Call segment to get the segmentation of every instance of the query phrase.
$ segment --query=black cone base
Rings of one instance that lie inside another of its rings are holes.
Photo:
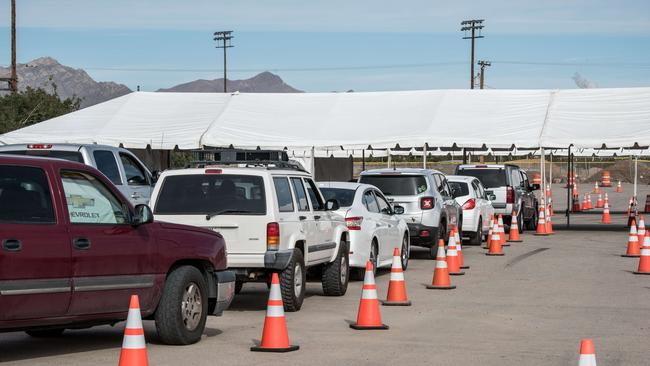
[[[285,348],[264,348],[257,346],[251,347],[250,351],[257,352],[264,352],[283,353],[295,351],[299,349],[299,345],[290,345],[289,347]]]
[[[455,289],[456,287],[455,285],[445,286],[439,286],[431,285],[427,285],[426,288],[429,289],[435,289],[446,290]]]
[[[390,327],[384,324],[375,326],[363,326],[355,324],[350,324],[350,328],[357,330],[386,330]]]
[[[410,306],[412,305],[410,300],[404,301],[390,301],[384,300],[380,302],[383,304],[381,305],[388,306]]]

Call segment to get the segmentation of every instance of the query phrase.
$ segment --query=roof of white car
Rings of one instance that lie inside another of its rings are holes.
[[[372,185],[368,184],[353,182],[318,182],[319,188],[328,188],[345,189],[356,190],[360,188],[373,188],[378,190],[378,188]]]
[[[478,178],[471,176],[450,175],[447,176],[446,176],[448,181],[453,182],[466,182],[468,183]]]
[[[361,175],[387,174],[398,174],[402,173],[407,174],[422,174],[441,173],[440,171],[431,169],[413,168],[399,168],[395,169],[389,168],[384,169],[378,169],[368,170],[361,172]]]
[[[507,166],[516,166],[512,164],[462,164],[458,166],[458,169],[475,168],[504,168]]]
[[[164,171],[160,176],[183,175],[214,174],[225,174],[248,175],[254,175],[258,176],[269,175],[286,175],[310,177],[312,176],[303,171],[286,169],[278,169],[263,167],[234,167],[212,166],[207,166],[204,168],[195,168],[173,169]]]

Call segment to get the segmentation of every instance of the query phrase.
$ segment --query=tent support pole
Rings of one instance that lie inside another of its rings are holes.
[[[391,150],[389,149],[387,149],[388,156],[387,157],[387,166],[390,170],[391,164]]]
[[[365,171],[366,170],[365,165],[365,149],[363,149],[362,152],[362,171]]]
[[[426,169],[427,167],[427,146],[428,145],[424,144],[423,149],[423,169]]]
[[[463,164],[467,164],[467,159],[466,150],[464,147],[462,150],[463,160]]]
[[[315,180],[316,180],[315,167],[315,148],[316,147],[312,146],[311,151],[311,173]]]
[[[567,228],[571,227],[570,226],[571,199],[571,192],[572,188],[570,183],[572,175],[571,152],[571,146],[570,144],[568,148],[567,163],[567,207],[566,212],[567,224]]]
[[[635,156],[634,173],[634,201],[636,204],[637,200],[637,186],[638,168],[638,156]]]

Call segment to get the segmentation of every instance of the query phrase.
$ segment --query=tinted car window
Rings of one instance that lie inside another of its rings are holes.
[[[325,200],[336,199],[341,207],[348,207],[352,206],[354,199],[356,191],[352,189],[332,188],[321,188],[320,190],[324,196]]]
[[[309,205],[307,199],[305,190],[303,184],[302,179],[298,178],[291,178],[291,182],[293,187],[299,211],[309,211]]]
[[[149,184],[146,178],[146,174],[144,169],[138,164],[134,158],[126,154],[120,153],[120,157],[124,168],[127,181],[128,185],[147,185]]]
[[[93,176],[86,173],[71,171],[63,171],[61,175],[70,221],[73,224],[126,224],[128,221],[128,213],[122,204],[103,183]]]
[[[451,187],[452,192],[453,192],[458,196],[464,196],[469,195],[469,188],[467,183],[461,182],[448,182]]]
[[[510,173],[511,171],[510,177],[511,175],[511,180],[510,185],[516,187],[520,186],[521,182],[521,176],[518,169],[512,168],[511,169]]]
[[[273,180],[277,197],[277,201],[280,212],[294,212],[294,206],[289,183],[287,178],[281,177],[275,177]]]
[[[116,185],[121,185],[122,183],[118,166],[114,155],[111,151],[103,150],[97,150],[93,152],[93,156],[98,169]]]
[[[471,169],[465,169],[459,170],[458,174],[466,176],[473,176],[479,179],[484,186],[484,187],[489,188],[502,187],[507,185],[506,181],[506,177],[504,169],[485,169],[477,168]]]
[[[0,223],[23,223],[27,224],[42,223],[55,223],[55,218],[52,203],[50,188],[46,176],[43,170],[39,168],[12,166],[0,165]]]
[[[325,208],[324,202],[323,202],[321,197],[320,196],[318,189],[314,183],[311,179],[305,179],[308,194],[311,202],[313,206],[314,210],[324,210]]]
[[[4,154],[17,155],[36,156],[40,157],[55,158],[71,161],[82,163],[84,163],[82,154],[77,151],[68,151],[46,150],[22,150],[20,151],[4,151],[0,153]]]
[[[369,212],[375,213],[379,213],[380,212],[378,203],[377,202],[373,193],[369,190],[364,193],[363,198],[363,203],[366,208]]]
[[[390,205],[385,199],[385,198],[378,194],[375,194],[376,198],[379,205],[379,209],[382,214],[388,214],[388,215],[392,213],[392,210]]]
[[[427,189],[427,185],[425,177],[420,175],[361,175],[360,182],[376,186],[378,188],[386,195],[390,196],[411,195],[416,195],[425,192]]]
[[[190,175],[173,175],[165,178],[160,191],[155,207],[154,212],[161,214],[211,214],[238,215],[266,215],[266,202],[264,185],[262,177],[256,176],[221,174],[192,174]]]

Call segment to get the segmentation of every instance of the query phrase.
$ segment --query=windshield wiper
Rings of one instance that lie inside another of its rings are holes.
[[[206,220],[210,220],[212,217],[228,213],[252,213],[252,211],[246,210],[229,209],[226,209],[212,213],[206,214]]]

